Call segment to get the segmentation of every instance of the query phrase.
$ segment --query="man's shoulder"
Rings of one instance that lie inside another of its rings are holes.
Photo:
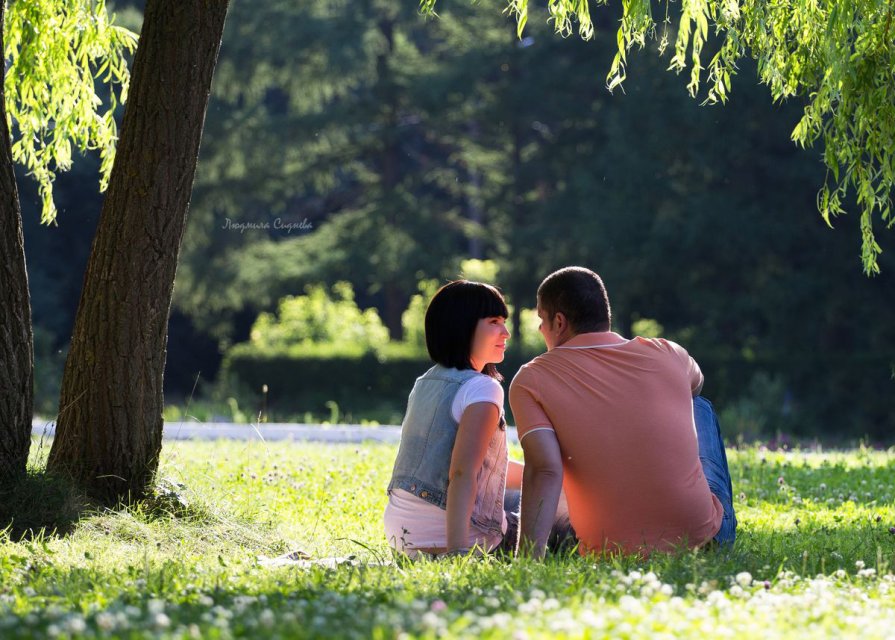
[[[551,352],[545,352],[535,357],[522,365],[514,376],[512,383],[514,383],[518,380],[527,380],[537,376],[544,370],[544,366],[548,360]]]
[[[657,338],[648,338],[640,336],[636,336],[631,342],[647,348],[649,348],[662,351],[687,354],[686,349],[676,342],[665,338],[655,337]]]

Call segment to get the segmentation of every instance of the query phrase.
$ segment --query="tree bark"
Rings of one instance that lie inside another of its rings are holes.
[[[4,48],[3,32],[5,0],[0,0],[0,486],[25,473],[30,442],[33,405],[33,340],[30,303],[20,208],[11,152],[11,138],[7,123],[3,82],[5,61],[2,55]]]
[[[87,268],[63,379],[56,433],[48,461],[49,471],[67,475],[103,504],[134,500],[144,496],[155,478],[162,439],[163,384],[168,322],[177,261],[186,220],[206,110],[229,0],[148,0],[114,165]]]

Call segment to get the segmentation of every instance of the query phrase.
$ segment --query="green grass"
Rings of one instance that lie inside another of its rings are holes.
[[[0,638],[76,637],[171,638],[292,637],[696,637],[739,636],[820,638],[834,636],[890,637],[895,624],[895,536],[888,532],[895,523],[895,452],[769,452],[756,447],[729,452],[740,525],[738,545],[730,552],[692,552],[646,559],[618,558],[596,561],[570,557],[553,558],[542,564],[466,558],[393,564],[381,531],[384,491],[395,452],[392,445],[351,445],[175,442],[166,445],[161,471],[164,491],[154,500],[128,510],[81,512],[63,535],[38,534],[17,543],[0,533]],[[355,557],[335,567],[266,567],[258,559],[301,548],[315,556]],[[30,489],[46,500],[44,485],[33,479]]]

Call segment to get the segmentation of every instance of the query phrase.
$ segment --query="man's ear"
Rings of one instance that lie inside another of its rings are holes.
[[[553,321],[554,327],[559,335],[563,334],[567,330],[569,329],[569,325],[568,321],[566,317],[563,313],[558,311],[554,316]]]

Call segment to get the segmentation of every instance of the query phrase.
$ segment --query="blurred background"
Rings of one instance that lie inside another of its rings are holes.
[[[890,232],[880,231],[882,275],[869,279],[861,271],[858,216],[843,216],[829,229],[816,210],[816,196],[825,176],[818,149],[800,150],[789,140],[803,105],[774,103],[745,61],[727,106],[701,106],[652,45],[629,56],[628,80],[610,95],[604,78],[614,54],[619,7],[595,7],[595,40],[558,37],[534,2],[523,40],[502,3],[439,0],[437,20],[420,17],[416,0],[259,0],[232,2],[208,113],[171,316],[165,384],[168,420],[300,421],[399,424],[413,380],[429,366],[422,333],[426,301],[440,284],[459,275],[498,284],[512,307],[512,348],[501,370],[508,384],[519,365],[544,350],[533,309],[539,280],[556,268],[577,263],[601,273],[609,291],[616,332],[678,340],[698,360],[706,376],[704,394],[713,400],[730,439],[818,438],[832,443],[863,438],[869,443],[889,443],[895,430],[895,245]],[[102,197],[98,190],[98,158],[86,155],[56,181],[57,226],[42,226],[35,184],[19,172],[35,330],[36,409],[43,418],[55,417],[63,365]],[[139,32],[143,2],[108,2],[119,23]]]

